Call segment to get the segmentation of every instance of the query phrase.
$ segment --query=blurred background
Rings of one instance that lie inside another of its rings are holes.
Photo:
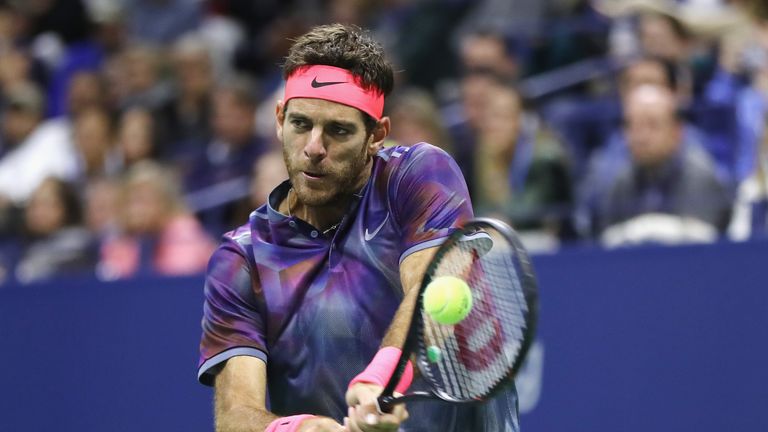
[[[340,22],[364,26],[384,45],[396,68],[396,90],[385,105],[394,127],[388,146],[431,142],[453,155],[464,173],[477,214],[505,219],[522,233],[542,280],[542,335],[520,380],[523,431],[768,430],[765,331],[768,327],[768,239],[768,1],[759,0],[0,0],[0,365],[11,387],[0,399],[0,430],[211,430],[210,392],[194,380],[202,301],[202,273],[220,234],[240,225],[286,175],[274,129],[274,105],[283,92],[280,65],[292,40],[317,24]]]

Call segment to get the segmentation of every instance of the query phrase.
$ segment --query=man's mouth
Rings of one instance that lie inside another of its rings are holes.
[[[325,176],[324,174],[316,172],[306,171],[302,171],[305,177],[309,179],[318,180]]]

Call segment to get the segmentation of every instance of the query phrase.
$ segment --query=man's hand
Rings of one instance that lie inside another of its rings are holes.
[[[347,429],[330,418],[324,417],[316,417],[307,419],[301,422],[297,432],[345,432]]]
[[[384,388],[375,384],[357,383],[350,387],[346,394],[346,399],[349,406],[348,416],[345,420],[345,426],[349,432],[394,432],[398,430],[400,424],[408,418],[408,413],[403,404],[397,405],[392,413],[384,414],[379,414],[376,399]]]

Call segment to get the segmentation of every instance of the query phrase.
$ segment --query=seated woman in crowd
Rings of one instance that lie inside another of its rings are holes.
[[[21,241],[22,247],[21,257],[15,268],[15,277],[19,282],[26,283],[44,280],[67,274],[86,274],[92,272],[97,259],[96,249],[92,237],[83,225],[82,206],[76,191],[70,184],[50,176],[35,189],[25,209],[23,218],[24,230]]]
[[[119,212],[119,233],[103,241],[101,252],[101,261],[97,272],[103,279],[114,279],[127,277],[142,273],[156,273],[164,275],[187,275],[203,271],[215,246],[200,224],[183,204],[178,182],[162,165],[148,161],[141,161],[130,167],[123,181]]]

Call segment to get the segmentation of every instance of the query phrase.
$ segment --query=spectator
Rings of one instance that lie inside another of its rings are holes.
[[[540,129],[537,123],[524,113],[521,97],[513,87],[499,85],[490,92],[487,106],[481,118],[477,144],[473,202],[479,214],[489,214],[508,220],[517,229],[523,231],[539,230],[551,240],[556,239],[569,213],[571,194],[566,155],[559,142],[549,133]]]
[[[259,157],[253,166],[251,181],[247,197],[238,201],[232,220],[228,222],[232,227],[241,225],[248,220],[249,216],[253,210],[258,208],[265,204],[269,198],[269,194],[284,180],[288,178],[288,175],[283,157],[282,151],[276,149],[268,152]]]
[[[115,234],[119,231],[119,210],[120,186],[117,180],[107,177],[95,177],[88,180],[85,190],[85,223],[90,232],[97,238],[101,240]]]
[[[768,132],[768,119],[763,118],[761,132],[761,145],[758,149],[756,157],[756,167],[752,174],[739,185],[733,216],[728,231],[729,237],[733,240],[740,241],[755,238],[765,237],[768,233]],[[768,83],[768,68],[763,79]]]
[[[187,192],[198,193],[216,188],[230,189],[228,185],[235,185],[234,190],[230,192],[234,198],[242,193],[238,185],[242,184],[242,189],[247,191],[247,186],[253,164],[266,149],[266,145],[258,136],[255,129],[256,100],[253,93],[253,87],[249,80],[235,79],[219,87],[214,93],[212,114],[213,138],[199,150],[186,171],[185,188]],[[220,205],[221,196],[217,193],[213,201],[205,200],[201,202],[195,201],[194,205],[196,209],[205,209],[197,214],[211,232],[220,232],[228,228],[228,221],[232,220],[234,209],[233,205]]]
[[[397,125],[393,130],[390,136],[397,144],[409,146],[421,142],[428,142],[441,148],[449,153],[454,154],[453,146],[447,130],[444,126],[435,102],[428,92],[415,88],[411,88],[400,91],[392,96],[389,102],[389,115],[393,123]]]
[[[612,179],[631,159],[629,147],[626,141],[627,136],[620,124],[622,116],[623,102],[635,89],[645,85],[656,86],[668,89],[675,95],[676,110],[679,110],[680,99],[676,69],[672,64],[659,58],[641,57],[629,63],[619,76],[618,83],[618,97],[604,102],[603,113],[596,116],[603,119],[597,128],[600,146],[595,148],[590,154],[585,170],[582,183],[592,185],[584,191],[597,196],[606,192],[596,189],[602,187],[609,187],[613,184],[608,179]],[[697,147],[697,152],[706,151],[704,143],[708,138],[696,127],[680,118],[683,136],[682,142],[688,145]],[[729,182],[731,178],[723,160],[723,166],[716,164],[718,175],[722,181]],[[593,201],[595,197],[582,197],[581,201]],[[590,176],[601,176],[600,180]],[[589,223],[581,221],[582,225]]]
[[[724,35],[721,42],[718,71],[708,84],[699,110],[703,114],[699,122],[703,128],[713,124],[717,139],[713,142],[716,152],[730,156],[727,167],[735,182],[741,182],[751,175],[756,167],[756,158],[764,127],[764,119],[768,111],[768,26],[767,21],[744,24],[738,31]]]
[[[68,274],[72,275],[92,273],[97,259],[96,249],[93,239],[83,225],[82,206],[76,191],[72,185],[49,176],[34,191],[25,210],[24,217],[25,236],[23,240],[23,250],[21,258],[16,268],[15,275],[18,281],[26,283],[44,280]]]
[[[454,152],[454,156],[467,182],[470,192],[475,189],[473,182],[475,165],[474,161],[476,142],[480,122],[492,90],[499,83],[499,78],[488,71],[476,71],[463,76],[460,82],[460,99],[458,103],[447,107],[444,111],[445,124],[450,134]]]
[[[165,275],[187,275],[203,271],[214,248],[214,242],[203,230],[199,223],[186,209],[182,202],[177,182],[163,166],[150,161],[143,161],[129,168],[122,186],[120,216],[120,233],[103,241],[98,275],[106,279],[123,278],[143,273],[157,273]]]
[[[170,97],[170,92],[168,86],[160,80],[161,58],[162,53],[160,49],[143,45],[130,45],[110,60],[108,79],[111,90],[115,93],[112,97],[116,98],[117,107],[123,110],[134,107],[140,107],[152,110],[157,110],[167,102]]]
[[[505,80],[512,81],[518,79],[521,74],[520,60],[514,54],[507,39],[503,34],[496,32],[476,31],[463,37],[460,43],[460,61],[465,72],[489,71]]]
[[[155,124],[151,112],[145,109],[136,107],[122,113],[118,127],[117,146],[119,156],[124,167],[129,167],[137,162],[149,159],[154,159],[159,152],[156,144],[155,129]]]
[[[687,144],[677,113],[674,94],[668,89],[656,86],[644,85],[631,91],[624,100],[625,136],[631,159],[612,174],[590,173],[591,182],[584,187],[596,191],[593,203],[584,203],[594,228],[594,233],[603,235],[603,239],[612,244],[628,241],[651,241],[674,242],[690,240],[711,240],[728,222],[729,195],[727,187],[718,179],[712,160],[698,146]],[[650,220],[641,216],[660,213],[666,216],[680,228],[695,226],[693,230],[674,230],[667,232],[658,218]]]
[[[284,180],[288,178],[288,174],[286,168],[282,152],[277,149],[265,154],[258,159],[254,165],[253,172],[253,179],[251,183],[250,193],[249,197],[252,209],[258,208],[266,203],[270,193],[277,186]]]
[[[76,116],[80,113],[89,108],[106,109],[106,87],[104,81],[98,72],[90,70],[81,70],[74,73],[69,81],[66,102],[68,114],[72,117]]]
[[[77,164],[75,152],[70,143],[67,129],[54,122],[43,122],[44,102],[43,96],[37,87],[30,83],[23,83],[6,91],[4,114],[2,120],[2,132],[4,137],[5,153],[0,160],[0,196],[18,205],[23,204],[37,187],[46,177],[53,176],[69,180],[75,176]]]
[[[194,29],[200,24],[203,13],[203,2],[196,0],[165,0],[161,1],[151,0],[124,0],[123,9],[127,16],[127,22],[130,33],[133,39],[144,43],[165,44],[171,43],[180,36]]]
[[[177,159],[185,152],[189,150],[184,147],[191,142],[205,141],[210,135],[210,122],[211,96],[214,82],[211,58],[211,54],[205,42],[197,36],[190,35],[179,40],[173,47],[172,58],[173,75],[175,82],[173,97],[163,106],[159,113],[161,133],[163,141],[169,145],[163,152],[163,156],[171,160]]]
[[[114,151],[114,133],[111,119],[105,111],[97,108],[83,110],[75,119],[73,135],[75,145],[79,153],[81,182],[91,178],[115,173],[117,169],[117,163]]]
[[[13,87],[24,85],[30,78],[32,66],[32,61],[21,49],[10,47],[3,47],[3,52],[0,56],[0,88],[5,91]]]

